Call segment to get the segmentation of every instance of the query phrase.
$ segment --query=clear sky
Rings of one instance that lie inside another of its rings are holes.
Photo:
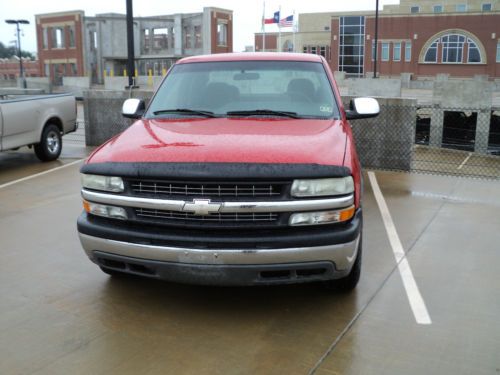
[[[126,0],[95,0],[73,1],[33,0],[12,1],[6,0],[0,0],[0,41],[9,46],[15,39],[15,25],[9,25],[5,23],[5,19],[27,19],[31,24],[23,26],[22,48],[36,53],[36,40],[34,15],[46,13],[73,10],[83,10],[87,16],[92,16],[98,13],[125,13]],[[234,10],[234,51],[242,51],[246,45],[253,45],[253,33],[261,31],[261,22],[264,1],[260,0],[190,0],[186,1],[160,0],[134,0],[134,16],[147,16],[189,12],[201,12],[204,7],[211,6]],[[266,0],[266,18],[272,17],[273,12],[278,10],[281,4],[281,16],[284,17],[292,14],[295,9],[296,13],[302,13],[359,10],[375,10],[375,0],[356,0],[346,1],[334,0],[330,1],[320,0]],[[380,5],[399,3],[399,0],[380,0]],[[265,30],[274,31],[274,25],[268,25]]]

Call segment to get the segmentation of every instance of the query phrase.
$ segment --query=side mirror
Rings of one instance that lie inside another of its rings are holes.
[[[122,110],[122,116],[129,118],[135,119],[140,118],[144,114],[145,108],[145,103],[144,101],[140,99],[132,98],[133,99],[128,99],[123,103]]]
[[[346,111],[346,118],[349,120],[368,118],[375,117],[380,113],[380,107],[377,100],[373,98],[362,97],[352,99],[350,103],[350,109]]]

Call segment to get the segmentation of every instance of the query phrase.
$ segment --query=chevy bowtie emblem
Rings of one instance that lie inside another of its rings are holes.
[[[192,212],[196,215],[207,215],[218,212],[222,204],[218,203],[211,203],[210,199],[194,199],[192,203],[185,203],[182,211]]]

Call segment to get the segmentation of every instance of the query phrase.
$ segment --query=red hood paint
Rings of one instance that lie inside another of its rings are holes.
[[[116,162],[217,162],[250,163],[309,163],[327,165],[343,165],[347,133],[341,120],[284,119],[212,118],[208,119],[156,119],[152,120],[144,119],[138,121],[122,133],[109,141],[90,156],[87,163]]]

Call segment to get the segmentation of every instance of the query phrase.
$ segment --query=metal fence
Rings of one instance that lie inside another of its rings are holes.
[[[417,172],[492,179],[500,179],[500,109],[483,108],[479,109],[463,108],[444,108],[437,105],[431,106],[419,106],[415,99],[394,99],[378,98],[382,113],[376,118],[357,120],[351,122],[357,150],[362,166],[366,168],[388,170]],[[108,93],[97,97],[87,97],[85,103],[85,111],[86,123],[81,123],[78,132],[67,136],[71,142],[82,143],[93,146],[98,145],[126,128],[131,121],[121,117],[120,110],[125,95],[115,98]],[[349,106],[350,97],[343,97],[344,105]]]
[[[372,119],[353,121],[352,126],[361,162],[364,167],[376,169],[395,170],[492,179],[500,179],[500,111],[495,109],[445,108],[436,105],[427,107],[417,106],[415,101],[391,100],[380,99],[381,111],[379,117]]]

